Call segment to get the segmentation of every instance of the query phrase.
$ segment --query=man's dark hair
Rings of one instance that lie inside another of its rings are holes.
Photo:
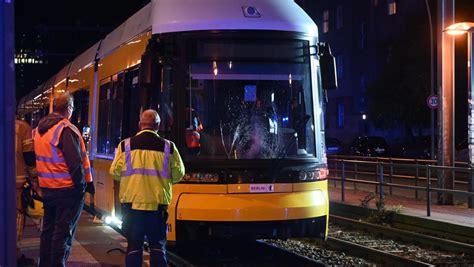
[[[65,113],[68,107],[73,105],[73,100],[74,102],[73,96],[66,92],[67,93],[62,93],[55,96],[53,100],[53,112],[57,112],[62,114]]]

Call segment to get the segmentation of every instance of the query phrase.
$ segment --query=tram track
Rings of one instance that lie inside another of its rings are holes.
[[[331,215],[330,236],[325,245],[335,249],[349,250],[354,255],[379,262],[380,260],[387,265],[422,266],[444,265],[471,266],[474,264],[474,246],[470,244],[455,241],[403,230],[372,224],[338,216]]]
[[[467,243],[457,241],[433,236],[405,230],[373,224],[360,221],[349,218],[346,218],[341,216],[331,215],[330,218],[331,222],[341,225],[355,227],[374,234],[383,235],[391,238],[419,244],[442,250],[458,253],[462,253],[474,255],[474,245]]]
[[[210,241],[206,242],[194,242],[183,245],[168,248],[168,257],[171,265],[179,267],[184,266],[309,266],[327,266],[322,263],[286,249],[279,246],[262,241]]]
[[[434,265],[415,260],[398,255],[392,252],[395,251],[385,251],[367,246],[361,245],[356,243],[333,237],[329,237],[324,245],[332,249],[340,250],[345,251],[350,251],[351,255],[367,259],[369,259],[374,262],[379,262],[386,266],[434,266]]]
[[[395,229],[403,230],[414,233],[419,233],[424,235],[458,242],[467,244],[474,245],[474,232],[471,227],[465,225],[436,220],[403,214],[393,214],[388,223],[390,224],[390,228]],[[375,210],[353,205],[349,205],[335,202],[331,202],[330,208],[331,212],[331,216],[338,216],[359,221],[370,216],[377,211]]]
[[[305,255],[314,254],[307,252],[313,250],[326,251],[317,255],[318,260],[328,265],[359,265],[404,266],[474,266],[474,246],[471,244],[393,228],[364,222],[340,216],[330,216],[329,237],[326,242],[316,239],[309,238],[272,241],[279,246],[294,250],[298,253]],[[364,259],[366,263],[357,262],[353,264],[353,260],[348,261],[349,257]],[[339,254],[328,254],[328,251],[339,252]]]

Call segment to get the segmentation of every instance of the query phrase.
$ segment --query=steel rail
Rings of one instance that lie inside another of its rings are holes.
[[[392,239],[397,239],[409,242],[422,244],[422,245],[446,251],[474,255],[474,245],[466,243],[450,240],[404,230],[373,224],[335,215],[330,215],[330,221],[342,225],[353,227],[359,229],[375,234],[383,235]]]
[[[366,259],[370,259],[371,261],[380,262],[385,266],[434,266],[434,265],[411,259],[393,254],[375,249],[340,239],[333,237],[328,237],[325,245],[333,249],[344,251],[349,251],[350,255],[361,257]]]

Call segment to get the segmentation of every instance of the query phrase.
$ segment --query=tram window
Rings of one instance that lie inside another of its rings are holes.
[[[89,99],[89,92],[87,87],[79,90],[73,93],[75,109],[73,113],[70,121],[75,125],[81,130],[86,125],[88,125],[88,121]]]
[[[138,69],[134,69],[129,71],[125,74],[124,89],[123,93],[124,97],[122,129],[122,134],[124,138],[135,135],[138,131],[138,127],[140,107],[139,98],[140,100],[140,95],[138,73],[139,73]]]
[[[98,128],[97,149],[97,153],[108,154],[110,150],[108,139],[109,112],[110,104],[109,100],[111,92],[111,84],[110,79],[106,79],[109,80],[100,85],[99,96],[99,113]]]
[[[196,55],[193,55],[197,61],[206,60],[246,60],[274,61],[278,60],[281,62],[302,62],[308,59],[304,55],[305,47],[308,47],[306,43],[299,41],[282,41],[277,43],[273,43],[244,40],[216,40],[198,40],[196,46]]]
[[[172,101],[173,91],[173,70],[171,66],[166,65],[162,67],[162,72],[161,76],[162,80],[161,84],[162,88],[154,88],[152,92],[152,99],[151,108],[156,109],[160,116],[161,120],[159,129],[159,133],[166,138],[170,138],[170,134],[173,126],[173,108],[174,102]]]
[[[33,112],[32,115],[31,124],[33,128],[36,128],[41,118],[42,118],[48,115],[49,113],[49,105],[45,105],[38,110]]]
[[[114,75],[112,85],[112,92],[110,101],[110,105],[111,105],[109,110],[110,114],[110,130],[109,134],[110,148],[109,153],[113,153],[115,148],[117,147],[120,142],[122,138],[122,123],[124,96],[124,72]]]
[[[99,98],[99,122],[97,144],[97,153],[108,154],[113,154],[116,146],[119,144],[122,137],[122,117],[123,109],[124,73],[122,72],[113,76],[111,80],[110,79],[103,81],[100,87]]]
[[[199,130],[187,126],[187,130],[192,129],[192,134],[185,133],[193,140],[186,140],[189,155],[196,155],[203,157],[237,159],[266,159],[284,157],[306,157],[315,155],[314,123],[311,119],[313,114],[312,105],[312,97],[307,65],[293,64],[242,63],[234,62],[232,69],[224,64],[215,64],[219,69],[217,76],[211,73],[213,63],[198,63],[192,64],[190,89],[186,94],[186,108],[191,107],[192,112],[199,115],[189,115],[192,122],[196,116],[202,124]],[[293,73],[289,78],[288,73]]]

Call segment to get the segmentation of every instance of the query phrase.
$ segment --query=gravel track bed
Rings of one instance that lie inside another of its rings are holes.
[[[474,266],[474,255],[466,255],[432,249],[423,248],[417,245],[411,244],[401,241],[396,241],[369,233],[355,230],[331,224],[329,228],[329,236],[333,237],[389,253],[438,266]],[[376,264],[369,262],[371,259],[364,259],[352,256],[346,251],[336,251],[325,248],[319,243],[312,239],[291,239],[287,240],[263,240],[266,242],[275,245],[330,266],[375,266]]]
[[[290,239],[288,240],[263,240],[266,242],[293,252],[298,254],[315,260],[325,265],[334,266],[367,266],[374,265],[361,258],[354,257],[346,254],[345,252],[330,250],[317,245],[309,240],[300,240]]]
[[[472,255],[466,255],[432,249],[423,248],[419,246],[401,241],[395,241],[385,237],[376,236],[369,233],[354,230],[336,225],[330,225],[329,230],[329,236],[335,237],[347,241],[400,256],[436,265],[474,266],[474,259]]]

